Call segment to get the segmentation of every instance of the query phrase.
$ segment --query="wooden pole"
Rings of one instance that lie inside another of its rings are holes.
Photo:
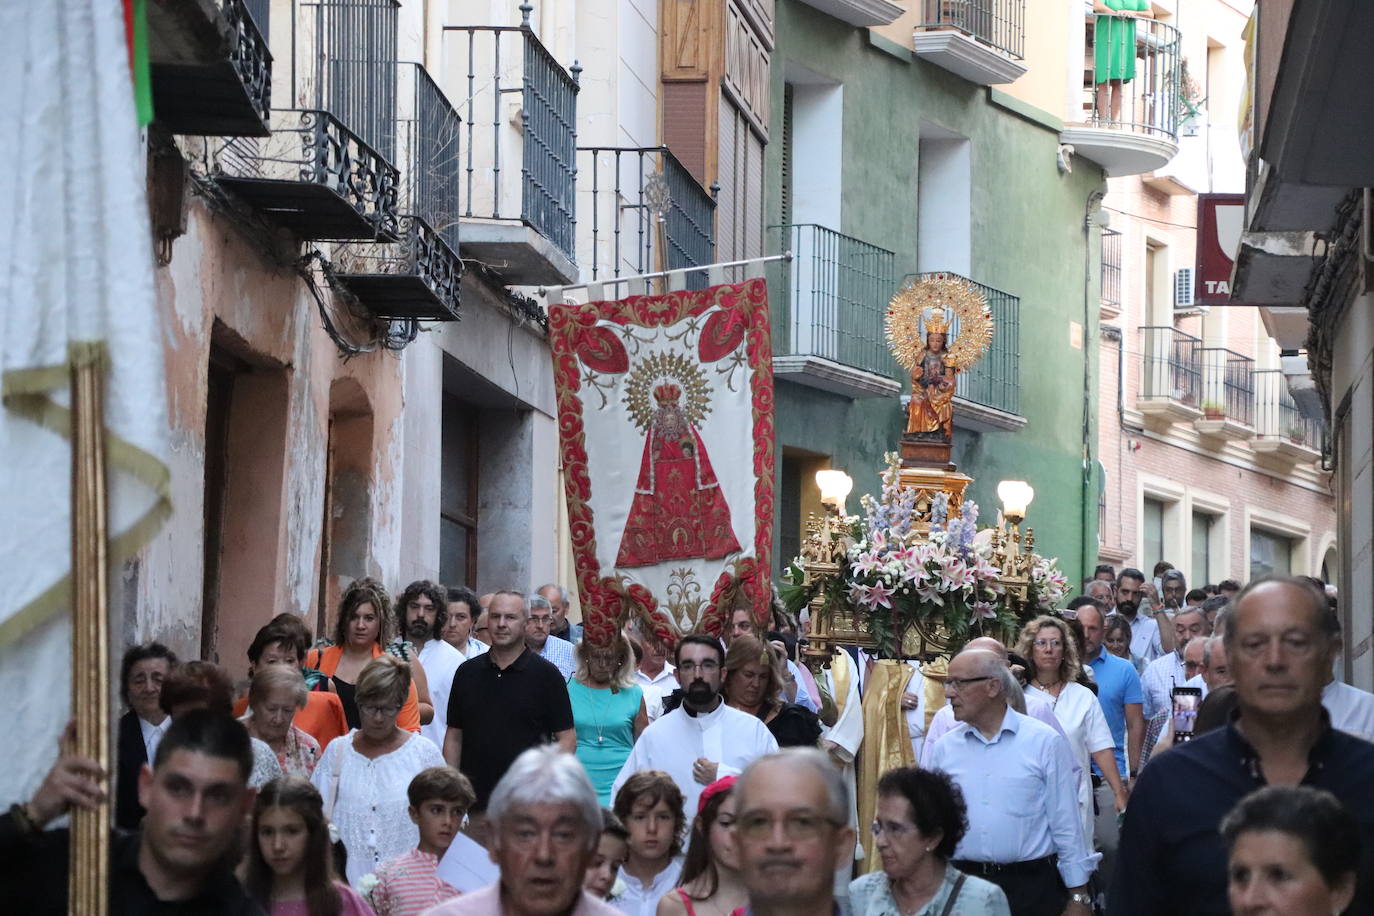
[[[71,378],[72,458],[72,716],[76,723],[74,752],[90,758],[111,773],[107,596],[107,503],[103,409],[103,360],[94,351],[74,357]],[[105,803],[93,811],[77,809],[72,812],[69,866],[69,911],[98,916],[108,913],[110,805]]]

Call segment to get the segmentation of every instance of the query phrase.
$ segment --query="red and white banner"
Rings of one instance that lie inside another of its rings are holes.
[[[699,290],[549,308],[561,445],[573,549],[587,638],[604,645],[627,617],[637,616],[663,637],[697,630],[718,634],[728,610],[746,601],[761,622],[768,619],[775,455],[769,311],[765,281],[757,279]]]

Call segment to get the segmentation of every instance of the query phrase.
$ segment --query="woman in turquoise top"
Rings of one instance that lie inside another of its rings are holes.
[[[948,862],[967,829],[966,807],[961,792],[945,772],[910,767],[887,771],[877,783],[878,803],[871,829],[875,837],[874,850],[882,867],[850,883],[850,901],[852,916],[1011,916],[1006,895],[996,884],[961,872]]]
[[[1149,0],[1094,0],[1094,79],[1096,88],[1095,115],[1097,120],[1107,120],[1108,110],[1112,122],[1120,122],[1123,86],[1134,78],[1136,58],[1136,17],[1153,18],[1153,13]]]
[[[585,638],[576,646],[577,669],[568,686],[577,738],[576,755],[586,770],[604,806],[610,806],[612,785],[647,721],[642,688],[634,683],[634,661],[628,640],[617,632],[611,646],[594,646]]]

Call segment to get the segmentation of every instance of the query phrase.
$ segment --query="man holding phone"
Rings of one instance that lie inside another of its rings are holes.
[[[1207,636],[1206,621],[1200,608],[1192,608],[1179,611],[1173,622],[1175,650],[1149,663],[1141,677],[1142,687],[1145,693],[1144,714],[1147,721],[1160,713],[1171,708],[1171,692],[1174,686],[1183,686],[1189,679],[1183,655],[1186,647],[1190,640]]]

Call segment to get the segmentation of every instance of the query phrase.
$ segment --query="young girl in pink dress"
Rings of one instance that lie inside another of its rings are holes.
[[[270,916],[373,916],[373,911],[351,887],[336,879],[327,827],[320,792],[306,780],[289,777],[270,781],[259,790],[253,817],[246,883],[249,892]]]

